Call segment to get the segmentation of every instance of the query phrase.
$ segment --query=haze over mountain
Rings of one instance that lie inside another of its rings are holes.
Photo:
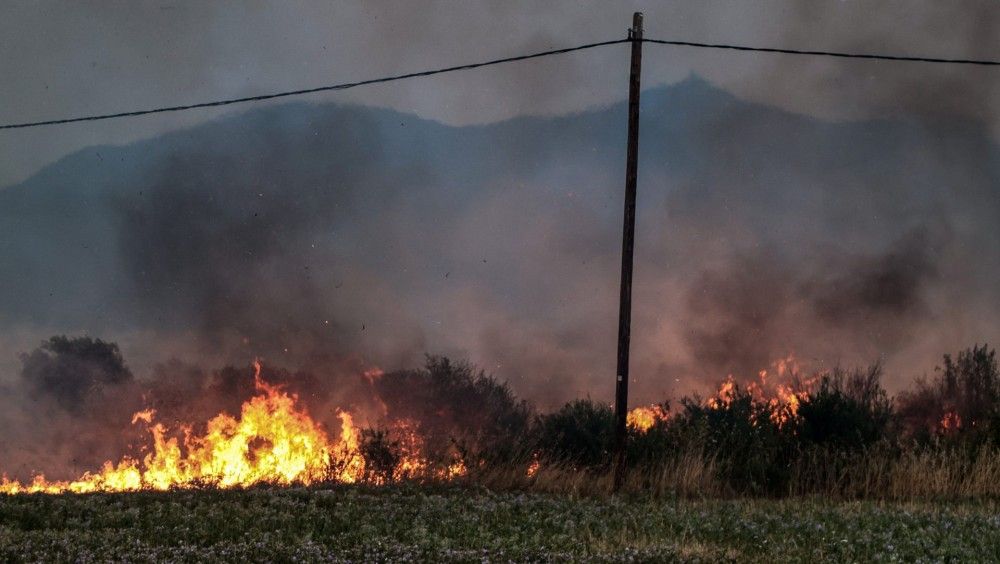
[[[559,117],[522,117],[488,125],[453,127],[390,110],[352,105],[295,103],[251,110],[125,146],[94,146],[66,157],[0,194],[0,379],[17,383],[18,353],[53,334],[89,334],[121,343],[125,357],[139,376],[171,356],[202,365],[248,361],[258,354],[277,364],[334,371],[370,364],[388,369],[418,364],[426,351],[467,357],[513,385],[516,391],[545,407],[578,395],[610,398],[613,385],[625,130],[624,103]],[[749,375],[790,353],[811,367],[886,361],[890,377],[901,383],[933,367],[942,353],[978,342],[999,340],[1000,316],[1000,153],[986,126],[975,122],[894,120],[827,122],[743,101],[696,77],[643,93],[633,329],[635,401],[651,401],[699,388],[730,373]]]

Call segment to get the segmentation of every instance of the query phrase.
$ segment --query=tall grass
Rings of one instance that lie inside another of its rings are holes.
[[[832,453],[814,452],[797,460],[791,465],[789,476],[782,489],[769,492],[764,497],[820,497],[837,500],[924,501],[1000,500],[1000,450],[985,449],[970,457],[943,449],[899,452],[892,454],[875,449],[848,457]],[[630,468],[620,493],[660,499],[736,498],[760,494],[734,486],[720,476],[718,456],[689,450],[656,465],[644,465]],[[521,491],[587,497],[612,494],[612,473],[607,469],[596,470],[577,467],[567,463],[541,463],[529,477],[523,464],[493,467],[459,478],[460,482],[497,491]],[[438,481],[433,477],[413,476],[413,480],[424,483]]]

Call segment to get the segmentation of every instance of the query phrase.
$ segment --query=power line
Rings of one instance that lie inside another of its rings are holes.
[[[757,47],[725,44],[714,44],[695,42],[670,40],[642,39],[647,43],[703,48],[744,51],[832,57],[841,58],[920,62],[990,66],[1000,66],[1000,61],[992,60],[960,59],[874,54],[847,53],[841,52]]]
[[[268,94],[183,105],[98,115],[0,125],[0,130],[25,128],[90,121],[95,121],[222,106],[328,91],[344,90],[356,87],[479,68],[488,66],[562,54],[605,46],[631,42],[633,39],[618,39],[498,59],[482,62],[379,78]],[[1000,61],[992,60],[959,59],[855,53],[758,47],[673,40],[640,39],[645,43],[701,48],[843,58],[989,66],[1000,66]]]
[[[487,66],[562,54],[604,46],[629,42],[629,39],[618,39],[529,54],[498,59],[482,62],[360,81],[261,95],[184,105],[99,115],[2,125],[0,129],[15,129],[89,121],[95,121],[160,113],[173,112],[201,108],[214,107],[329,91],[344,90],[356,87],[440,74],[474,69]]]

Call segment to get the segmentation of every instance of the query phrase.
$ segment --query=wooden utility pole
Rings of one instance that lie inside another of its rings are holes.
[[[636,202],[641,64],[643,27],[643,14],[637,11],[633,16],[633,24],[629,32],[631,42],[631,62],[629,84],[628,127],[622,259],[620,285],[620,296],[615,413],[614,492],[618,491],[624,483],[626,468],[626,456],[629,368],[632,281]]]

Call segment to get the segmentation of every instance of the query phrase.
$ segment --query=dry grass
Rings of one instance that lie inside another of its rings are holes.
[[[1000,499],[1000,450],[984,449],[972,457],[941,449],[890,454],[878,449],[848,458],[842,458],[817,452],[791,464],[787,489],[777,495],[792,497],[819,496],[835,499],[862,499],[892,501],[912,501]],[[696,450],[676,456],[659,466],[631,469],[622,490],[625,494],[648,496],[655,498],[738,498],[743,495],[719,478],[717,460]],[[610,472],[580,469],[564,464],[542,464],[528,477],[524,464],[476,473],[463,479],[473,484],[497,491],[517,490],[588,497],[606,495],[611,492],[612,476]]]
[[[816,494],[849,499],[920,500],[992,498],[1000,498],[1000,450],[983,449],[971,457],[955,452],[942,449],[904,452],[892,457],[878,451],[869,452],[836,467],[817,459],[807,459],[798,465],[789,482],[789,495],[805,495]]]

